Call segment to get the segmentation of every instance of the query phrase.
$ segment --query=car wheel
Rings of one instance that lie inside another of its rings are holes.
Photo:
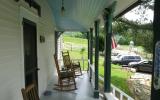
[[[137,71],[138,73],[139,69],[138,67],[134,68],[136,69],[136,73]]]

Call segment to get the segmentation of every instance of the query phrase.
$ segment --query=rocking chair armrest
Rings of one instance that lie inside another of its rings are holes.
[[[63,78],[68,78],[66,77],[70,78],[68,77],[74,77],[75,76],[74,72],[70,70],[71,71],[64,71],[60,72],[60,77]]]
[[[63,72],[71,73],[69,72],[74,72],[73,68],[69,68],[71,69],[60,70],[60,72],[64,73]]]
[[[71,59],[71,62],[74,63],[78,63],[81,62],[77,59]]]
[[[69,72],[73,71],[74,73],[74,67],[72,65],[69,67],[64,68],[66,69],[61,70],[61,72]]]
[[[80,61],[75,61],[77,62],[73,61],[72,60],[72,65],[79,65],[80,67]]]

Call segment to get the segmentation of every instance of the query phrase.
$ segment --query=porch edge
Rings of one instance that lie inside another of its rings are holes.
[[[104,93],[105,100],[120,100],[118,99],[110,92],[111,93]]]
[[[94,90],[94,98],[99,98],[99,90]]]

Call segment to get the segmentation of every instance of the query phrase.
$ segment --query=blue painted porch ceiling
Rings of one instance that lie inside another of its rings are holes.
[[[54,19],[56,23],[56,27],[58,31],[77,31],[86,32],[92,25],[94,21],[102,12],[104,8],[110,6],[110,4],[115,0],[64,0],[64,5],[65,11],[63,16],[62,17],[61,12],[62,0],[48,0],[48,2],[52,10]],[[116,15],[133,3],[138,0],[116,0],[119,2],[117,2],[118,7],[116,7]]]

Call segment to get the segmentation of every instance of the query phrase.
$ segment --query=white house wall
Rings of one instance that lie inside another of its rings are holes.
[[[46,0],[35,0],[41,5],[42,13],[42,17],[38,17],[35,10],[32,8],[30,8],[28,4],[23,1],[25,0],[20,0],[18,3],[13,0],[0,0],[0,100],[22,100],[21,88],[25,87],[24,71],[24,67],[23,44],[23,35],[22,22],[22,18],[24,17],[30,20],[33,20],[37,25],[37,44],[38,62],[38,66],[40,69],[40,71],[38,71],[39,85],[39,93],[42,94],[46,88],[47,85],[49,80],[55,78],[53,77],[54,73],[54,65],[53,61],[54,47],[54,26],[50,9]],[[44,43],[40,43],[39,38],[40,34],[41,35],[45,36],[45,41]]]

